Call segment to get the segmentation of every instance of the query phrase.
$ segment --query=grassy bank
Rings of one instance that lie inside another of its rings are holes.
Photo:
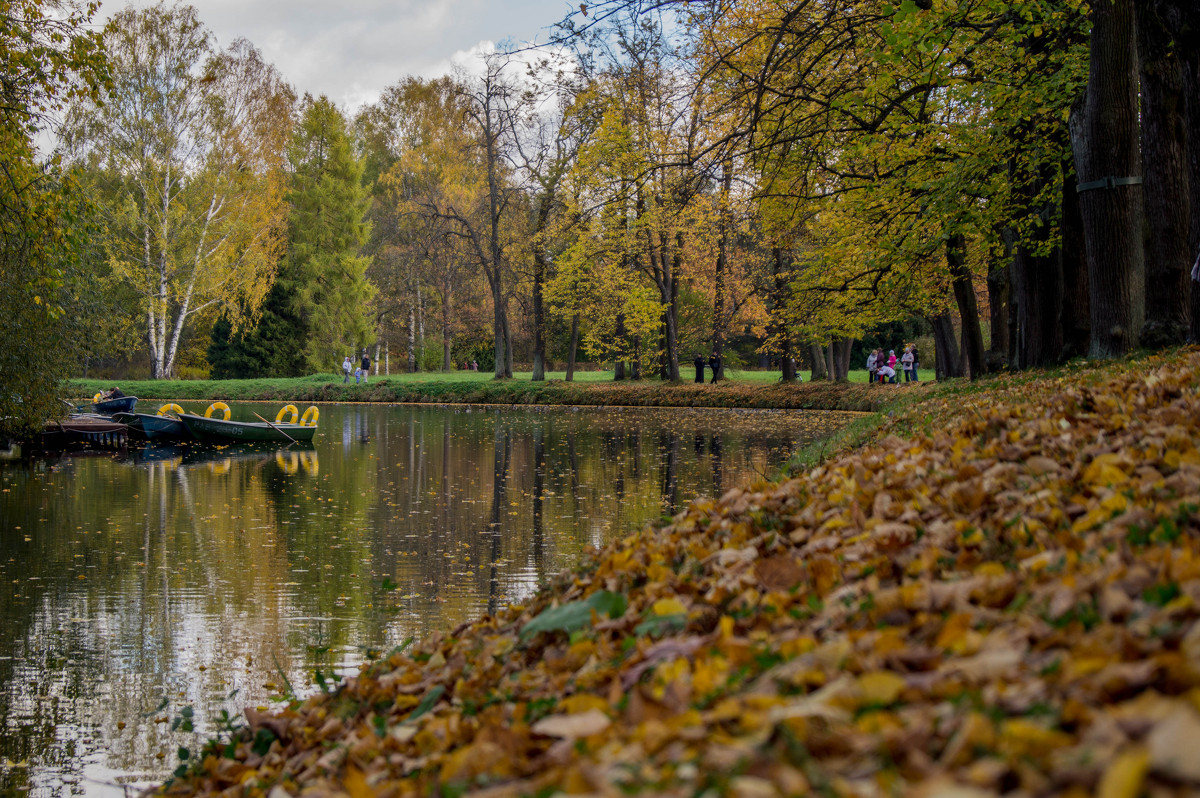
[[[531,601],[390,653],[338,687],[268,714],[249,709],[244,727],[185,759],[167,794],[388,796],[419,795],[535,796],[565,793],[764,796],[785,795],[1171,795],[1200,787],[1194,743],[1200,727],[1200,353],[1186,352],[1058,374],[1005,379],[899,410],[886,424],[908,424],[911,437],[883,428],[877,442],[782,483],[762,484],[693,504],[668,524],[645,528],[595,553],[576,572],[563,574]]]
[[[329,374],[298,378],[204,381],[132,381],[119,384],[124,392],[150,401],[177,400],[250,400],[308,402],[476,403],[481,404],[770,408],[869,411],[878,409],[904,391],[922,391],[929,383],[914,386],[870,386],[865,383],[865,373],[853,373],[851,383],[805,382],[792,385],[780,384],[774,372],[735,372],[735,377],[715,385],[686,382],[674,385],[657,380],[614,382],[607,372],[582,372],[573,383],[563,381],[560,373],[543,382],[532,382],[526,373],[500,382],[477,372],[448,372],[372,378],[367,384],[343,384],[340,377]],[[112,387],[111,381],[77,380],[67,386],[78,399]]]

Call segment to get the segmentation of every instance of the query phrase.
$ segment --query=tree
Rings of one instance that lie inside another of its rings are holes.
[[[1145,318],[1144,252],[1142,234],[1143,204],[1138,104],[1137,57],[1133,0],[1106,0],[1093,4],[1089,78],[1086,93],[1071,115],[1071,138],[1079,181],[1080,204],[1086,241],[1091,317],[1090,357],[1111,357],[1125,354],[1137,345]]]
[[[71,174],[62,174],[56,161],[39,163],[34,142],[37,136],[55,128],[57,116],[68,103],[97,97],[106,76],[98,36],[85,30],[96,7],[50,1],[28,0],[6,5],[0,15],[0,197],[0,314],[6,321],[0,353],[0,437],[29,432],[60,410],[56,396],[62,380],[74,365],[74,335],[83,302],[76,292],[83,284],[79,278],[92,230],[87,203]]]
[[[369,189],[362,184],[364,162],[353,154],[344,116],[324,95],[315,99],[306,95],[289,154],[293,183],[288,195],[289,259],[279,278],[285,292],[290,295],[294,313],[304,321],[304,354],[309,371],[328,371],[337,366],[348,349],[359,351],[372,341],[373,325],[367,308],[376,291],[365,276],[372,259],[359,253],[371,233],[365,217],[370,204]]]
[[[106,243],[115,274],[141,296],[153,377],[170,377],[186,323],[197,314],[221,310],[235,328],[252,319],[270,288],[283,245],[285,220],[283,155],[291,120],[292,92],[256,49],[242,39],[219,53],[193,7],[160,4],[141,10],[128,8],[113,16],[104,32],[104,44],[111,62],[112,86],[101,102],[83,101],[72,110],[67,141],[74,158],[93,170],[108,229]]]

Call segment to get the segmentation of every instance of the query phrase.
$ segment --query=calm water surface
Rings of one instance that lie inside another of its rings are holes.
[[[346,675],[374,653],[531,596],[545,578],[576,563],[583,551],[686,505],[772,473],[796,447],[845,424],[847,414],[762,411],[528,410],[327,405],[313,447],[287,450],[161,446],[0,463],[0,795],[122,796],[173,771],[179,746],[192,747],[214,733],[222,709],[237,717],[246,705],[272,705],[289,686],[300,696],[317,689],[314,674]],[[252,409],[273,418],[276,406],[236,404],[233,417],[252,420]],[[196,732],[171,731],[172,721],[191,708]]]

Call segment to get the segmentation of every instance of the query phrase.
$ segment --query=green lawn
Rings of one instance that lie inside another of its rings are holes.
[[[371,376],[370,382],[382,380],[401,383],[424,382],[461,383],[484,382],[494,379],[491,371],[456,371],[447,372],[423,372],[412,374],[395,374],[388,376]],[[777,370],[742,370],[726,369],[726,377],[732,381],[760,384],[777,382],[781,376]],[[607,382],[613,380],[613,371],[577,371],[573,378],[578,382]],[[320,374],[302,378],[306,382],[341,382],[342,377],[332,374]],[[864,370],[849,372],[849,382],[866,383],[868,373]],[[685,369],[681,364],[681,377],[684,382],[691,382],[695,372],[690,365]],[[565,371],[546,371],[547,380],[565,380]],[[513,380],[530,381],[532,372],[514,372]],[[800,372],[804,382],[811,380],[811,372]],[[643,381],[652,382],[659,381],[657,377],[650,377]],[[706,382],[712,375],[706,370]]]

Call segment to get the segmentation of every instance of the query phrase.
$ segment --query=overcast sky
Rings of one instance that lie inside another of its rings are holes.
[[[462,61],[488,43],[546,41],[552,25],[579,6],[562,0],[189,0],[223,47],[240,36],[249,39],[300,93],[324,94],[351,112],[378,97],[382,89],[409,75],[435,77],[447,73],[456,61]],[[101,18],[127,5],[119,0],[105,0]],[[145,0],[132,3],[140,7],[153,4]]]

